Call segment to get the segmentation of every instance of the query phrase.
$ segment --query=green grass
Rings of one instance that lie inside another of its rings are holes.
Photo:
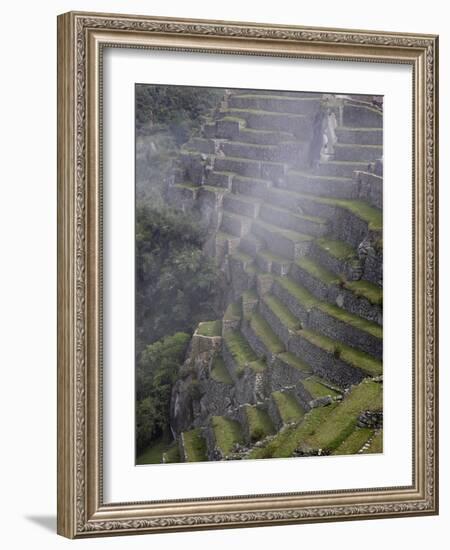
[[[372,322],[350,313],[343,309],[335,305],[324,302],[317,302],[316,307],[325,313],[355,328],[363,331],[377,338],[381,339],[383,336],[383,330],[381,326],[376,323]]]
[[[339,241],[322,238],[320,238],[315,241],[317,245],[324,249],[326,251],[332,256],[336,258],[341,260],[350,259],[356,257],[356,253],[354,249],[349,245],[343,241]]]
[[[330,388],[323,384],[315,377],[311,377],[306,379],[301,382],[307,392],[311,395],[313,399],[316,399],[329,396],[332,397],[339,395],[338,392]]]
[[[380,431],[376,433],[367,451],[364,452],[372,454],[377,453],[382,453],[383,451],[383,430],[380,430]]]
[[[184,448],[187,462],[196,462],[203,461],[207,460],[206,442],[201,432],[201,428],[197,428],[183,433]]]
[[[327,287],[337,283],[339,279],[336,275],[326,269],[316,262],[310,258],[304,256],[296,261],[296,265],[308,273],[313,277],[324,283]]]
[[[268,261],[274,262],[282,264],[292,264],[291,260],[289,260],[280,256],[279,256],[268,250],[261,250],[256,254],[259,256],[263,258]]]
[[[281,322],[284,326],[291,330],[296,330],[301,327],[301,323],[286,307],[276,296],[270,294],[266,294],[263,299],[263,301],[273,313]]]
[[[337,199],[331,199],[323,197],[317,200],[324,203],[333,206],[337,206],[345,209],[367,222],[370,230],[381,231],[383,225],[382,222],[382,211],[371,206],[366,202],[357,200]]]
[[[281,418],[283,423],[299,422],[303,417],[305,413],[304,409],[300,405],[295,397],[291,393],[287,392],[276,391],[271,394],[275,402]]]
[[[237,260],[243,263],[249,263],[253,262],[254,259],[249,255],[241,251],[237,250],[230,254],[230,258],[233,259]]]
[[[215,194],[225,194],[229,193],[229,190],[222,187],[216,186],[203,185],[198,188]]]
[[[311,370],[310,366],[296,356],[290,352],[286,352],[278,355],[278,357],[281,361],[298,370],[306,374],[311,374]]]
[[[318,302],[317,298],[312,295],[308,290],[302,287],[287,277],[276,277],[275,279],[278,283],[284,289],[295,298],[296,298],[299,303],[305,307],[305,309],[309,310]]]
[[[270,352],[276,354],[285,351],[284,345],[279,339],[273,331],[268,323],[258,313],[254,312],[250,319],[250,326],[258,337],[262,340],[264,344]]]
[[[234,302],[228,305],[228,306],[223,317],[224,321],[236,321],[240,319],[242,315],[242,307],[241,302],[237,301],[239,302]]]
[[[269,205],[271,210],[277,211],[280,215],[285,217],[287,216],[291,216],[298,219],[310,221],[316,223],[323,226],[326,222],[324,219],[316,216],[297,214],[288,209],[279,207],[277,206]]]
[[[211,425],[214,432],[216,443],[217,446],[224,456],[228,455],[232,451],[233,447],[236,443],[242,444],[244,440],[241,427],[239,423],[221,416],[213,416],[211,419]]]
[[[197,334],[203,336],[210,337],[221,336],[222,330],[222,323],[220,320],[204,322],[200,323],[197,330]]]
[[[327,406],[315,408],[310,411],[305,415],[303,420],[297,425],[290,427],[285,430],[279,432],[268,444],[261,448],[255,449],[250,453],[249,458],[276,458],[291,457],[295,449],[297,449],[304,439],[314,434],[319,427],[324,423],[336,407],[334,403]]]
[[[382,385],[376,382],[365,380],[357,386],[353,387],[349,394],[338,405],[323,424],[312,434],[303,441],[304,448],[319,449],[326,449],[330,451],[337,449],[350,434],[355,430],[358,417],[363,410],[378,410],[382,408],[382,396],[383,390]]]
[[[299,97],[293,97],[281,95],[271,94],[237,94],[232,97],[242,98],[261,99],[273,99],[280,100],[297,102],[298,101],[320,101],[320,96],[314,97],[305,97],[307,98]]]
[[[253,443],[275,432],[274,427],[267,412],[255,406],[249,405],[245,405],[244,409],[247,417],[250,439]]]
[[[242,372],[245,367],[251,363],[257,361],[257,357],[245,339],[239,331],[230,331],[225,333],[224,337],[225,343],[236,364],[238,372]]]
[[[179,447],[177,443],[175,443],[172,445],[164,452],[163,457],[165,463],[177,463],[181,462],[181,460],[179,451]]]
[[[334,354],[337,344],[340,351],[340,359],[352,366],[359,368],[371,376],[380,376],[383,372],[382,362],[377,360],[368,354],[339,342],[339,343],[323,335],[313,331],[307,330],[302,330],[298,334],[313,344],[321,348],[330,354]]]
[[[351,180],[351,178],[339,176],[317,175],[316,175],[306,172],[294,170],[290,170],[288,174],[289,175],[304,177],[309,179],[316,180],[325,180],[342,181],[346,182],[350,180]]]
[[[258,296],[255,290],[254,289],[250,289],[243,292],[241,296],[243,302],[252,301],[256,301],[258,300]]]
[[[227,115],[225,116],[218,120],[220,121],[235,122],[237,122],[243,124],[243,125],[246,124],[246,120],[238,117]]]
[[[358,452],[369,439],[373,435],[374,431],[368,428],[362,428],[356,427],[352,433],[336,448],[333,454],[340,455],[350,455],[358,453]]]
[[[372,305],[381,305],[383,302],[383,289],[373,283],[363,280],[356,281],[346,282],[344,286],[348,289],[352,291],[356,296],[366,298]]]
[[[215,381],[226,384],[232,384],[233,382],[222,358],[220,354],[216,354],[213,360],[211,372],[211,376]]]
[[[172,440],[165,436],[162,436],[154,440],[154,441],[150,446],[137,456],[136,460],[136,464],[140,465],[147,464],[158,464],[162,463],[162,457],[164,452],[166,452],[169,446],[172,442]]]

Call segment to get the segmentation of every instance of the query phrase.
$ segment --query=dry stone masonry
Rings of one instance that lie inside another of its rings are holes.
[[[378,98],[301,93],[227,90],[220,108],[204,126],[200,137],[193,137],[181,150],[167,194],[170,203],[183,210],[197,209],[211,231],[205,250],[215,258],[227,281],[227,308],[222,319],[201,323],[193,337],[179,379],[172,390],[171,427],[184,461],[346,454],[380,451],[382,438],[382,115]]]

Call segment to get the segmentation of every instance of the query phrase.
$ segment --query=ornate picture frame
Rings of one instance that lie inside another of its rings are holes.
[[[58,533],[69,538],[174,531],[425,515],[438,514],[438,344],[438,296],[437,258],[438,250],[438,36],[428,35],[297,27],[280,25],[70,12],[58,17]],[[103,130],[102,121],[103,53],[106,48],[125,48],[155,51],[196,52],[206,56],[212,53],[282,58],[400,64],[412,68],[412,183],[411,188],[412,218],[412,341],[409,353],[412,358],[412,483],[406,486],[350,488],[297,492],[267,493],[262,485],[259,494],[154,500],[150,491],[147,501],[108,502],[104,501],[103,396],[104,367],[103,362]]]

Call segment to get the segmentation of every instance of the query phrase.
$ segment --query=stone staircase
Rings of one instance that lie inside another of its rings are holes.
[[[333,158],[323,158],[311,168],[310,148],[315,118],[324,100],[320,94],[279,93],[235,91],[227,94],[218,113],[205,124],[202,136],[193,138],[183,147],[167,197],[172,204],[183,210],[197,209],[210,228],[211,236],[206,247],[226,276],[229,286],[229,305],[215,333],[203,335],[199,329],[192,339],[203,354],[188,356],[185,378],[175,385],[172,396],[171,419],[183,460],[190,461],[371,452],[373,439],[379,449],[382,426],[366,426],[360,418],[363,411],[382,410],[382,115],[369,103],[352,99],[342,101]],[[198,391],[193,399],[189,389],[195,383]]]

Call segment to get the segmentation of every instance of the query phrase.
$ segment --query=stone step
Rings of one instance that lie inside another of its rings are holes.
[[[235,175],[233,179],[232,189],[234,193],[256,198],[263,198],[266,189],[271,187],[272,183],[270,181],[259,178],[246,177]]]
[[[245,216],[232,213],[226,210],[224,210],[222,214],[221,230],[236,236],[241,237],[250,232],[252,225],[252,218]]]
[[[383,405],[383,388],[382,384],[371,380],[364,380],[359,384],[352,388],[345,396],[333,409],[331,413],[324,422],[320,423],[315,430],[309,433],[301,442],[300,448],[305,451],[322,449],[334,454],[334,452],[346,439],[350,433],[354,431],[358,424],[358,419],[362,412],[366,410],[377,411],[381,410]]]
[[[313,306],[317,303],[317,299],[306,289],[296,283],[289,277],[275,277],[272,289],[272,292],[297,319],[301,322],[303,326],[307,326],[309,314]]]
[[[371,128],[367,127],[351,127],[341,126],[336,129],[337,139],[338,137],[338,143],[359,144],[364,145],[382,145],[383,141],[383,129],[376,127]]]
[[[335,159],[345,161],[372,162],[382,157],[383,155],[383,147],[380,145],[372,145],[350,144],[336,143],[334,147],[335,155]]]
[[[266,366],[264,362],[260,361],[241,332],[237,330],[226,331],[223,337],[223,346],[222,355],[227,369],[232,379],[236,382],[244,375],[246,370],[257,372],[262,372]]]
[[[290,337],[294,331],[295,332],[301,328],[301,323],[298,318],[294,316],[281,300],[274,295],[269,293],[262,298],[259,303],[259,312],[261,315],[270,326],[272,330],[284,344],[287,348]]]
[[[274,145],[265,145],[243,142],[245,141],[229,141],[222,144],[221,149],[226,156],[271,162],[286,162],[299,164],[304,163],[307,157],[308,143],[292,139],[293,140],[280,142]]]
[[[298,258],[308,253],[313,237],[309,235],[303,234],[287,229],[283,229],[263,221],[257,218],[252,224],[252,233],[264,240],[268,249],[274,253],[293,260]]]
[[[310,376],[298,382],[296,389],[296,394],[305,410],[309,410],[316,407],[327,405],[338,398],[342,395],[342,391],[335,387],[331,387],[329,383],[316,376]]]
[[[246,216],[252,218],[257,218],[260,208],[261,200],[250,197],[246,195],[238,194],[231,193],[224,197],[223,203],[223,208],[228,211],[239,215]]]
[[[218,138],[230,139],[235,138],[239,135],[241,129],[245,128],[246,124],[246,120],[243,118],[235,116],[224,116],[215,122],[214,136]]]
[[[382,111],[369,106],[355,103],[345,103],[343,110],[343,126],[350,127],[370,127],[383,128],[383,118]]]
[[[263,239],[258,237],[251,232],[243,237],[240,243],[240,249],[254,258],[256,258],[258,252],[264,249],[266,245]]]
[[[187,151],[197,152],[207,154],[214,154],[216,149],[214,139],[201,137],[195,137],[190,139],[187,143],[182,146],[182,150]]]
[[[294,140],[293,134],[286,132],[279,131],[261,130],[254,129],[248,128],[241,128],[238,138],[241,142],[258,144],[263,145],[277,145],[281,142]]]
[[[217,171],[213,170],[208,173],[207,177],[207,181],[208,185],[212,186],[221,187],[228,190],[231,190],[234,173],[232,172],[221,171]]]
[[[261,270],[270,273],[281,276],[287,275],[290,269],[291,265],[291,260],[286,259],[273,253],[268,250],[261,250],[257,252],[256,263]]]
[[[355,172],[355,180],[359,187],[359,198],[367,202],[372,206],[381,210],[383,207],[383,177],[370,172]]]
[[[358,197],[358,185],[353,178],[344,177],[319,176],[306,172],[290,171],[287,176],[286,183],[287,188],[298,193],[310,194],[320,196],[349,199]]]
[[[246,439],[248,443],[252,444],[266,437],[275,433],[275,428],[269,415],[261,406],[245,404],[240,410],[241,422]]]
[[[222,416],[213,416],[210,421],[210,429],[208,430],[210,435],[208,443],[208,454],[211,460],[220,460],[224,459],[233,453],[236,445],[242,445],[244,442],[244,435],[242,427],[238,421]]]
[[[219,264],[223,260],[225,256],[231,254],[237,250],[240,242],[240,238],[226,232],[222,231],[218,231],[215,235],[215,248],[214,255]]]
[[[204,438],[202,428],[197,428],[186,432],[182,432],[180,438],[180,453],[181,457],[184,462],[200,462],[208,460],[206,439]]]
[[[323,334],[335,340],[358,349],[376,358],[381,360],[383,355],[383,330],[381,326],[376,323],[366,320],[343,309],[338,306],[323,302],[318,302],[312,309],[308,318],[308,325],[313,330],[319,331]]]
[[[224,172],[233,172],[240,175],[255,178],[259,178],[261,174],[261,165],[260,161],[244,158],[227,156],[229,157],[218,157],[215,159],[214,166],[215,171]]]
[[[314,216],[329,220],[331,225],[329,233],[335,239],[344,241],[355,248],[367,237],[371,237],[374,241],[382,238],[382,211],[361,200],[339,199],[296,193],[294,198],[291,191],[291,199],[296,201],[297,210],[301,210],[304,215]],[[265,194],[265,200],[277,204],[287,200],[282,189],[266,189]]]
[[[260,211],[260,218],[266,222],[278,227],[313,236],[322,236],[327,232],[328,226],[325,219],[314,216],[303,215],[300,213],[295,213],[290,210],[270,205],[271,204],[262,204]]]
[[[311,97],[288,97],[284,94],[263,95],[256,93],[252,94],[234,95],[230,96],[228,104],[230,108],[247,109],[261,110],[273,112],[297,114],[312,115],[319,109],[321,100],[319,96]]]
[[[169,203],[180,209],[184,211],[192,209],[194,205],[197,198],[199,187],[191,183],[177,183],[168,187],[167,192],[167,199]]]
[[[286,113],[271,112],[263,110],[242,109],[230,108],[222,112],[223,116],[229,117],[230,116],[245,120],[247,128],[277,131],[283,131],[291,133],[295,136],[307,135],[311,130],[312,119],[309,116]]]
[[[316,175],[338,177],[345,177],[350,178],[355,170],[363,171],[368,169],[370,162],[366,161],[362,161],[358,162],[354,161],[336,160],[331,160],[327,161],[320,161],[315,171]]]
[[[358,258],[355,248],[344,241],[338,240],[334,240],[327,238],[319,238],[314,241],[311,247],[310,254],[323,266],[337,276],[341,274],[347,275],[349,272],[349,264],[356,262]]]
[[[348,281],[342,278],[343,276],[330,271],[309,256],[300,259],[292,264],[290,275],[293,280],[310,291],[318,299],[325,300],[342,308],[352,314],[372,322],[382,325],[382,289],[376,285],[367,281]]]
[[[241,331],[250,346],[258,357],[270,362],[274,356],[285,351],[286,351],[284,344],[278,337],[264,318],[258,312],[253,312],[249,319],[244,319],[241,327]]]
[[[230,141],[223,144],[222,149],[226,156],[232,157],[245,158],[255,160],[275,161],[279,159],[277,157],[279,149],[277,145],[264,145],[235,141]]]
[[[289,391],[285,391],[277,390],[279,391],[272,392],[269,406],[269,410],[271,413],[271,418],[279,431],[284,425],[301,422],[305,414],[305,409],[301,406],[293,392]]]
[[[374,377],[382,375],[382,362],[370,355],[345,344],[334,340],[318,332],[303,329],[297,332],[296,336],[289,341],[289,351],[300,357],[310,365],[314,373],[325,380],[340,387],[345,388],[360,382],[365,377]]]

